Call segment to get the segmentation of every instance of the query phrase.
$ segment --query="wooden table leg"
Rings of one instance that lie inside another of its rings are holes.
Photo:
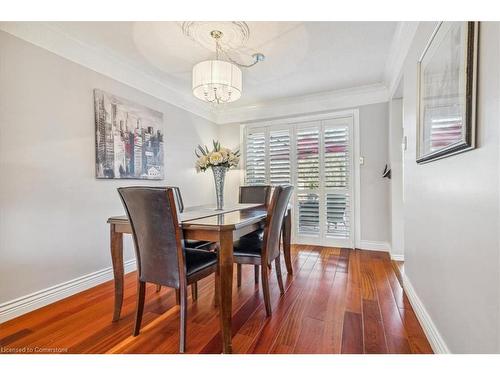
[[[283,236],[283,248],[284,256],[286,267],[288,274],[292,275],[293,273],[291,254],[291,210],[288,210],[283,222],[283,226],[282,230]]]
[[[220,284],[219,292],[220,296],[219,301],[221,334],[222,340],[223,353],[232,353],[232,334],[231,330],[232,320],[232,292],[233,270],[233,235],[232,231],[221,231],[220,234],[219,266]]]
[[[123,299],[124,281],[123,247],[123,234],[114,230],[116,229],[114,224],[110,224],[110,244],[112,261],[114,278],[115,294],[115,301],[114,305],[113,322],[118,321],[120,317]]]

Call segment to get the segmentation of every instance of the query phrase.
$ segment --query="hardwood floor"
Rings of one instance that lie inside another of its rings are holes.
[[[273,269],[270,279],[273,315],[267,320],[261,290],[254,283],[253,266],[243,265],[243,279],[241,288],[233,288],[233,348],[236,353],[432,353],[431,348],[402,289],[387,253],[297,245],[292,248],[295,274],[291,277],[284,272],[286,293],[281,298]],[[136,274],[130,272],[125,279],[125,295],[121,321],[111,323],[113,304],[113,283],[108,282],[0,325],[0,347],[4,353],[10,350],[37,351],[71,353],[176,353],[178,349],[178,328],[179,310],[175,303],[175,294],[172,289],[163,288],[158,294],[154,285],[147,285],[144,315],[141,332],[137,337],[131,337],[135,308]],[[210,277],[199,283],[198,300],[194,303],[189,299],[187,342],[187,353],[219,353],[221,349],[218,314],[213,305],[214,278]]]
[[[402,261],[392,261],[392,265],[395,273],[401,285],[403,285],[402,276],[402,275],[404,272],[404,262]]]

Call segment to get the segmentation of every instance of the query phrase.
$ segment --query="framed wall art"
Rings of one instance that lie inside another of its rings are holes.
[[[94,93],[96,142],[96,177],[101,179],[136,179],[159,180],[163,179],[164,173],[164,165],[163,114],[143,106],[95,88]]]
[[[476,122],[476,102],[479,22],[440,22],[434,31],[418,63],[417,82],[418,89],[417,102],[417,163],[425,163],[475,148]]]

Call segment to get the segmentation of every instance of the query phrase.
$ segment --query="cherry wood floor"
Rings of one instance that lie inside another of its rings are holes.
[[[243,266],[243,282],[239,289],[234,281],[233,306],[233,351],[237,353],[433,353],[430,346],[402,289],[387,253],[344,249],[294,245],[292,250],[295,275],[286,277],[286,295],[280,296],[273,268],[271,280],[272,317],[266,318],[261,289],[254,283],[253,266]],[[148,285],[141,334],[135,338],[131,336],[135,307],[136,273],[129,273],[125,279],[125,295],[121,321],[111,323],[113,304],[113,285],[110,281],[0,325],[0,347],[7,348],[39,348],[71,353],[176,353],[178,349],[178,324],[179,312],[172,289],[164,288],[158,293],[153,285]],[[195,302],[189,301],[187,340],[187,353],[219,353],[221,349],[219,334],[219,322],[217,310],[213,305],[214,278],[210,276],[199,284],[199,299]]]

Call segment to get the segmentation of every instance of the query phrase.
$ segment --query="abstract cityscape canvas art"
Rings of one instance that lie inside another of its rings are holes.
[[[159,180],[164,179],[163,120],[163,114],[143,106],[95,88],[94,95],[96,144],[96,177],[104,179],[136,179]]]

